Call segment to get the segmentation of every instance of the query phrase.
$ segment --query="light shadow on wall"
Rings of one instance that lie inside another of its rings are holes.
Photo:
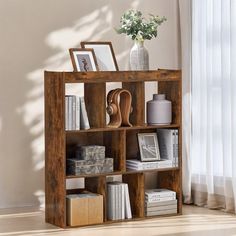
[[[122,6],[108,1],[102,1],[104,4],[93,2],[93,10],[87,11],[78,19],[74,20],[70,19],[73,23],[60,29],[52,30],[42,38],[36,39],[40,44],[44,43],[49,47],[46,49],[44,44],[41,63],[38,59],[34,65],[42,65],[26,73],[22,73],[22,79],[26,76],[27,88],[23,91],[25,100],[22,105],[16,106],[17,113],[22,121],[22,126],[24,130],[24,134],[27,138],[24,143],[27,145],[23,158],[27,158],[27,166],[18,166],[26,171],[24,178],[30,178],[30,183],[25,191],[27,195],[33,195],[33,197],[28,197],[28,202],[30,198],[33,205],[37,202],[42,208],[44,205],[44,109],[44,95],[43,70],[55,70],[59,71],[68,70],[72,70],[72,68],[68,52],[68,48],[79,47],[81,41],[117,41],[116,37],[118,37],[114,31],[113,26],[119,22],[120,13],[116,15],[117,9],[121,12],[130,7],[134,4],[138,5],[136,1],[130,1]],[[113,44],[118,62],[124,61],[128,54],[128,49],[124,50],[125,46]],[[83,94],[83,88],[79,86],[69,87],[68,88],[69,93]],[[126,46],[126,39],[122,36],[123,42]],[[35,53],[32,58],[37,57]],[[24,179],[19,179],[19,181],[24,181]]]

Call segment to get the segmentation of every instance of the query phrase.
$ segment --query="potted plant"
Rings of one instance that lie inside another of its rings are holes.
[[[125,34],[129,36],[134,41],[134,45],[130,52],[130,70],[149,70],[149,58],[147,49],[144,46],[144,40],[150,40],[153,38],[157,37],[157,29],[166,19],[165,17],[161,17],[150,14],[149,19],[145,19],[140,11],[136,10],[127,10],[122,16],[120,20],[120,26],[116,29],[117,33],[121,34]]]

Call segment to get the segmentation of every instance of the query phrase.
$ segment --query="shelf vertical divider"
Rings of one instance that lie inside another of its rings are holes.
[[[133,110],[131,114],[130,115],[130,121],[132,125],[136,126],[140,126],[144,125],[145,121],[145,91],[144,82],[123,82],[122,85],[123,88],[128,90],[131,93],[132,97],[132,104]]]
[[[53,224],[60,227],[65,228],[66,226],[66,209],[65,198],[66,194],[65,157],[65,110],[65,88],[63,72],[59,73],[45,72],[45,88],[44,92],[45,100],[45,216],[46,222]]]
[[[88,117],[91,128],[104,128],[106,125],[106,83],[85,83],[84,86],[84,95],[87,113],[88,113]]]

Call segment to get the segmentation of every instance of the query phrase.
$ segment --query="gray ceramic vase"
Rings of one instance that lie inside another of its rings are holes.
[[[171,101],[166,100],[166,98],[165,94],[153,94],[153,100],[147,102],[147,123],[151,125],[163,125],[170,124],[172,121],[172,105]]]

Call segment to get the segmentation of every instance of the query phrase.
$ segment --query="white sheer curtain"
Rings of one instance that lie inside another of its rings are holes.
[[[192,199],[195,204],[212,208],[222,208],[230,212],[235,212],[236,186],[236,0],[192,0],[192,64],[191,97],[191,107],[192,127],[190,156],[191,160],[191,167]]]

